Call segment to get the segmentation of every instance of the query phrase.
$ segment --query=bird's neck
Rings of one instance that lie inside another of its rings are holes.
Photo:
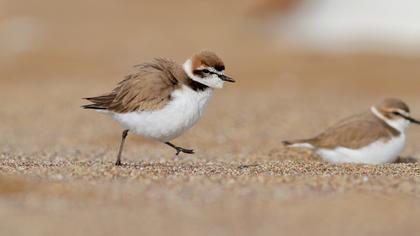
[[[183,82],[184,84],[192,89],[197,92],[202,91],[204,91],[211,88],[193,79],[194,77],[193,73],[192,72],[192,61],[189,59],[184,63],[182,67],[185,74],[185,78]]]
[[[208,87],[208,86],[195,81],[189,77],[187,76],[184,82],[185,85],[197,92],[204,91],[211,88]]]
[[[400,119],[389,119],[384,116],[375,106],[371,107],[371,112],[378,118],[384,122],[389,126],[398,131],[399,132],[404,134],[409,125],[409,121],[406,121],[408,120],[402,118]]]

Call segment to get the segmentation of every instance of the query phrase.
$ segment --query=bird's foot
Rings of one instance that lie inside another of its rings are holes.
[[[180,155],[178,154],[182,152],[183,153],[190,154],[194,154],[194,150],[192,149],[188,149],[177,146],[169,142],[166,142],[164,143],[175,149],[176,151],[176,156]]]
[[[180,155],[178,154],[182,152],[183,153],[190,154],[194,154],[194,150],[192,149],[186,149],[181,147],[177,147],[175,148],[176,150],[176,156]]]

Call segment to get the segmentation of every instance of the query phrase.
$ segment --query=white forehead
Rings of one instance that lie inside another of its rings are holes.
[[[400,109],[396,109],[396,111],[400,113],[401,114],[406,115],[410,114],[404,110]]]

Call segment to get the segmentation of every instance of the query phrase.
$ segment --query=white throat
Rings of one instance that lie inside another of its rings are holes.
[[[373,106],[372,108],[371,106],[371,112],[380,119],[387,123],[389,125],[397,130],[402,133],[404,133],[408,127],[410,123],[411,122],[403,118],[392,120],[388,119],[384,116]]]
[[[186,73],[188,76],[188,77],[197,82],[205,85],[212,88],[223,88],[224,81],[219,78],[216,74],[213,74],[206,78],[202,78],[194,75],[192,72],[192,63],[191,59],[189,59],[183,64],[183,68]]]

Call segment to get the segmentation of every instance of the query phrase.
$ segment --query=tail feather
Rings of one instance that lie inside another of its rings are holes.
[[[89,104],[81,106],[82,108],[87,109],[103,110],[107,110],[111,104],[115,97],[115,94],[111,93],[112,94],[102,95],[102,96],[83,98],[83,99],[87,100],[92,103],[90,104]]]
[[[98,105],[93,104],[89,104],[87,105],[82,105],[81,108],[85,109],[89,109],[102,110],[106,110],[107,108],[96,106]]]

